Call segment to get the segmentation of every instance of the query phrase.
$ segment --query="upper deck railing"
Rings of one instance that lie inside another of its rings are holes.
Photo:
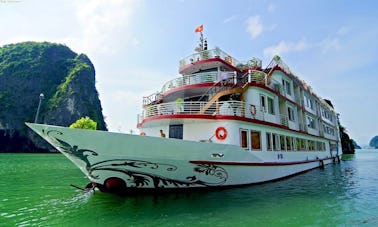
[[[261,60],[257,59],[258,58],[253,58],[250,60],[244,62],[236,59],[219,48],[217,47],[215,48],[210,50],[206,50],[196,53],[195,53],[184,58],[179,61],[179,66],[182,67],[197,61],[204,60],[212,58],[218,58],[223,60],[227,62],[233,66],[241,70],[244,70],[253,67],[260,67],[261,69]]]
[[[188,85],[200,84],[205,83],[216,83],[220,81],[225,79],[234,78],[236,74],[233,72],[227,71],[229,72],[218,72],[206,72],[187,75],[171,80],[164,84],[161,90],[154,93],[148,96],[143,98],[143,106],[148,105],[154,103],[162,98],[164,93],[172,89],[177,88]],[[248,82],[255,82],[265,84],[269,83],[268,82],[267,74],[261,71],[257,70],[250,70],[248,77],[236,78],[234,79],[239,80],[244,80],[242,81],[237,81],[238,83],[241,82],[244,84]]]
[[[177,101],[175,102],[162,103],[160,104],[145,106],[143,114],[139,115],[139,119],[138,123],[140,123],[143,119],[155,116],[168,115],[178,114],[193,115],[218,115],[241,116],[247,116],[245,117],[264,119],[258,116],[263,112],[258,108],[253,108],[253,110],[259,110],[254,112],[250,110],[250,106],[246,107],[245,102],[239,101],[228,101],[213,103],[206,111],[202,111],[205,106],[208,102],[192,102]]]
[[[225,52],[218,48],[215,48],[215,49],[200,51],[202,52],[195,53],[184,58],[179,61],[179,66],[182,67],[188,64],[190,64],[196,61],[205,60],[211,58],[218,58],[222,59],[226,61],[235,67],[239,64],[242,63]]]
[[[225,116],[234,116],[245,117],[250,119],[254,119],[263,121],[267,121],[267,113],[264,109],[259,106],[249,105],[242,101],[231,101],[215,102],[203,112],[204,108],[208,102],[185,102],[181,101],[179,102],[175,102],[171,102],[152,105],[146,106],[142,114],[138,115],[138,123],[142,123],[144,119],[156,116],[165,116],[182,114],[183,115],[207,115],[214,116],[218,115]],[[276,118],[271,122],[285,126],[288,126],[288,118],[286,115],[281,114]]]
[[[197,84],[211,82],[215,82],[219,80],[218,72],[202,72],[204,73],[199,73],[188,75],[183,76],[169,81],[163,85],[162,90],[161,92],[164,93],[171,89],[181,87],[181,86]]]

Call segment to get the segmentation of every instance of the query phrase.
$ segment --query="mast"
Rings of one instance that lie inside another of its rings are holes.
[[[203,25],[199,25],[201,26],[198,26],[195,30],[196,33],[200,33],[199,47],[198,45],[195,49],[195,51],[200,52],[206,50],[207,50],[207,39],[203,37]]]

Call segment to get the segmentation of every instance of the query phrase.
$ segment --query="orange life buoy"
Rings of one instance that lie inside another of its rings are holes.
[[[256,115],[257,111],[256,106],[254,105],[250,105],[250,111],[253,116]]]
[[[215,132],[215,135],[218,140],[222,140],[226,139],[227,135],[227,130],[223,127],[218,127]]]

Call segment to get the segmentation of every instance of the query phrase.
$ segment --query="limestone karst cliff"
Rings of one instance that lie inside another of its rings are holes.
[[[43,93],[37,122],[64,126],[68,126],[81,117],[87,116],[96,121],[98,130],[107,130],[98,93],[95,86],[95,69],[88,57],[83,54],[77,54],[64,45],[45,42],[22,42],[24,43],[11,44],[0,47],[0,152],[34,152],[53,151],[53,149],[25,126],[24,122],[34,122],[40,99],[40,94]]]

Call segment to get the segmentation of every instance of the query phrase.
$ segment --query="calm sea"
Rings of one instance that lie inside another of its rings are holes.
[[[316,169],[288,179],[276,182],[253,186],[209,192],[199,192],[154,196],[150,195],[133,197],[122,197],[98,192],[94,193],[84,193],[70,186],[70,184],[85,186],[88,182],[81,172],[77,169],[62,154],[0,154],[0,226],[234,226],[378,226],[378,150],[359,150],[355,155],[345,156],[340,164],[331,164],[322,169]]]

